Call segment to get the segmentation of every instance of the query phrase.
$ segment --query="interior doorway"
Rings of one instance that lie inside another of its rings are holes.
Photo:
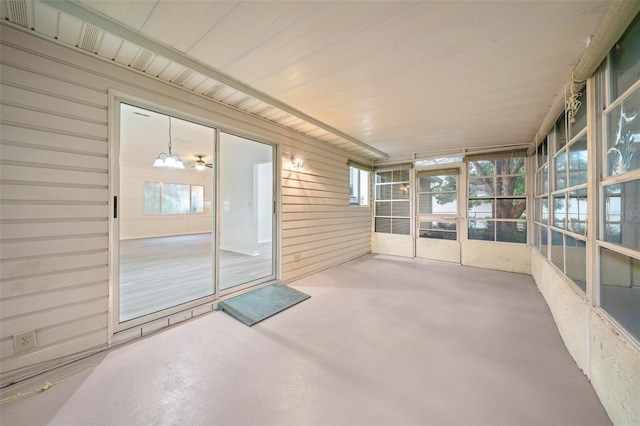
[[[220,276],[219,283],[222,294],[275,278],[274,261],[274,225],[275,211],[274,170],[274,146],[268,145],[221,131],[220,136],[220,181],[219,192],[221,209],[220,213],[219,230]]]

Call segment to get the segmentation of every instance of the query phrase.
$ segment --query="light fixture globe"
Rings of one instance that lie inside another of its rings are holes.
[[[176,161],[174,157],[172,156],[168,156],[165,161],[165,166],[170,168],[174,168],[176,164]]]
[[[172,154],[172,127],[171,118],[169,115],[169,132],[168,153],[162,152],[158,155],[153,164],[153,167],[164,168],[182,169],[184,171],[185,167],[178,154]]]

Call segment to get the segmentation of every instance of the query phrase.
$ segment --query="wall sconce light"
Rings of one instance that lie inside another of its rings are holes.
[[[304,161],[303,160],[300,156],[296,155],[292,155],[294,156],[291,156],[291,162],[292,168],[298,170],[303,168]]]

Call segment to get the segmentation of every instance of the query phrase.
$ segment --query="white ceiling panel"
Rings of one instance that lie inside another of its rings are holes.
[[[59,12],[44,5],[39,2],[34,3],[35,15],[35,27],[37,27],[39,32],[49,37],[54,37],[57,35],[58,19]],[[2,3],[3,8],[5,3]]]
[[[132,0],[118,0],[116,1],[110,0],[106,1],[102,7],[102,13],[111,18],[118,21],[123,21],[129,8],[134,1]]]
[[[206,81],[207,77],[203,75],[198,73],[194,73],[188,80],[184,82],[182,86],[187,89],[189,90],[193,90],[200,86],[201,85]]]
[[[74,46],[78,44],[83,25],[82,22],[74,18],[64,14],[60,14],[58,29],[57,39],[64,43]]]
[[[186,52],[190,49],[208,33],[213,28],[229,14],[233,10],[238,6],[239,2],[225,1],[212,1],[204,11],[196,18],[192,21],[182,36],[170,45],[181,52]]]
[[[179,74],[185,70],[185,68],[183,65],[173,62],[172,62],[157,76],[161,79],[167,81],[173,81]]]
[[[148,17],[141,30],[141,32],[150,37],[155,39],[159,38],[170,24],[185,3],[185,1],[159,1],[154,8]]]
[[[354,152],[361,152],[360,142],[375,147],[368,154],[373,158],[381,158],[376,148],[396,157],[455,149],[522,145],[530,142],[585,49],[587,38],[596,30],[612,0],[502,1],[242,1],[180,1],[176,0],[122,1],[80,1],[96,14],[110,17],[161,47],[168,46],[186,54],[182,57],[175,51],[149,58],[146,72],[283,125]],[[118,56],[117,61],[128,65],[127,61],[149,56],[126,39],[127,31],[115,35],[105,34],[98,44],[100,57]],[[50,10],[36,17],[38,31],[48,34],[58,25],[63,41],[76,46],[82,37],[80,22],[61,13],[58,22]],[[203,64],[211,68],[209,72],[192,64]],[[191,61],[192,69],[184,66]]]
[[[144,71],[149,74],[155,76],[159,76],[172,62],[166,58],[159,56],[155,56],[152,60],[147,66],[147,67]]]
[[[158,1],[146,0],[144,1],[132,1],[129,6],[122,22],[126,25],[136,30],[140,30],[157,4]]]
[[[134,61],[141,49],[140,47],[132,43],[125,41],[120,48],[115,58],[115,61],[122,64],[129,65]]]
[[[194,46],[187,51],[189,55],[195,58],[199,58],[206,64],[213,66],[221,59],[218,55],[218,49],[226,43],[230,43],[227,39],[232,38],[238,31],[241,35],[245,30],[245,23],[267,6],[270,3],[264,2],[242,2],[237,7],[232,10],[219,22],[203,35]]]
[[[156,38],[161,41],[171,46],[189,29],[193,21],[197,19],[207,8],[209,3],[208,1],[185,1],[181,6]]]

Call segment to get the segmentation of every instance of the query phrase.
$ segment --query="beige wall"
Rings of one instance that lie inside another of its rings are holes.
[[[579,294],[549,262],[536,250],[531,250],[532,274],[551,311],[564,343],[580,368],[588,375],[595,390],[613,423],[621,425],[640,425],[640,351],[624,336],[619,333],[599,308],[590,309],[583,295]]]
[[[371,208],[350,208],[347,160],[366,161],[336,148],[139,73],[38,37],[27,31],[3,25],[0,56],[2,95],[1,196],[2,234],[0,284],[0,355],[3,383],[107,347],[110,338],[109,319],[110,270],[109,249],[110,230],[109,167],[110,162],[109,89],[216,125],[224,130],[236,130],[248,137],[278,145],[282,156],[280,221],[282,226],[281,256],[283,281],[287,282],[368,253],[371,247]],[[120,335],[138,336],[210,309],[211,304],[172,317]],[[14,353],[12,335],[35,328],[38,347],[19,354]],[[304,170],[290,170],[290,156],[295,153],[305,157]]]
[[[120,239],[126,239],[147,238],[151,237],[205,233],[211,233],[214,217],[212,209],[213,201],[213,181],[210,170],[201,173],[197,172],[182,171],[178,174],[170,170],[120,165],[120,209]],[[144,208],[142,195],[144,190],[144,182],[158,182],[179,183],[205,186],[205,203],[204,212],[200,214],[176,215],[143,215]]]

